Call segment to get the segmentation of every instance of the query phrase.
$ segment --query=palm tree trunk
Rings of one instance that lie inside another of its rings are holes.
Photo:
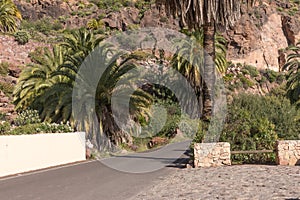
[[[215,82],[215,68],[214,64],[215,52],[214,40],[215,32],[215,22],[211,20],[210,22],[206,22],[203,27],[204,35],[204,41],[203,45],[204,49],[204,69],[202,81],[203,81],[203,110],[202,119],[205,123],[209,124],[212,115],[213,99],[213,90]]]

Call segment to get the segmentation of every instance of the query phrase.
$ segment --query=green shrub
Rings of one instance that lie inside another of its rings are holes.
[[[28,56],[31,60],[32,62],[40,64],[40,61],[44,59],[44,47],[39,47],[35,48],[32,52],[30,52]]]
[[[248,71],[250,76],[253,77],[253,78],[258,76],[259,74],[259,72],[256,67],[250,65],[246,65],[245,64],[244,69]]]
[[[0,113],[0,119],[1,121],[5,121],[6,119],[6,114],[1,112]]]
[[[47,133],[59,133],[74,132],[74,131],[69,124],[61,124],[42,122],[44,123],[27,124],[22,126],[18,126],[11,130],[8,134],[11,135],[19,135],[28,134]]]
[[[12,95],[14,89],[14,85],[11,84],[6,82],[0,82],[0,90],[4,92],[5,95],[10,96]]]
[[[300,133],[300,126],[299,122],[300,118],[300,111],[294,106],[290,104],[289,100],[282,96],[264,96],[254,95],[240,94],[239,96],[235,97],[232,103],[229,108],[229,113],[231,109],[234,111],[237,109],[246,111],[250,114],[252,119],[259,118],[265,118],[275,125],[275,130],[278,135],[280,139],[297,139]]]
[[[21,126],[25,125],[32,124],[40,123],[41,121],[40,116],[39,118],[39,114],[37,110],[29,110],[31,109],[23,111],[22,112],[18,114],[18,115],[14,121],[14,122],[17,126]]]
[[[289,100],[279,95],[277,96],[265,96],[241,94],[234,98],[228,108],[228,113],[224,129],[220,137],[220,141],[225,141],[231,143],[231,150],[262,150],[264,149],[273,150],[274,148],[275,141],[279,139],[299,139],[300,131],[300,113],[296,107],[290,104]],[[271,153],[264,154],[251,154],[247,155],[243,154],[234,155],[233,160],[241,162],[274,162],[275,155]]]
[[[0,65],[0,75],[5,76],[9,73],[9,63],[5,62],[1,62]]]
[[[244,76],[240,74],[239,73],[238,77],[242,84],[243,88],[248,89],[250,87],[252,87],[256,84],[254,82]]]
[[[30,37],[28,33],[29,32],[23,31],[18,31],[14,34],[15,40],[16,42],[17,40],[18,44],[23,45],[27,43],[28,43]]]
[[[11,127],[9,123],[4,121],[0,122],[0,135],[4,135],[8,133]]]
[[[57,31],[63,28],[63,27],[59,20],[54,20],[50,18],[43,18],[36,21],[29,21],[23,20],[21,24],[21,28],[25,30],[32,31],[32,30],[40,32],[46,35],[49,35],[52,30]]]
[[[268,79],[270,83],[272,83],[276,81],[279,74],[276,72],[272,70],[268,69],[266,70],[265,71],[264,76]]]

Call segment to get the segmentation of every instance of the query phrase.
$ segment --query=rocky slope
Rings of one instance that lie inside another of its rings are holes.
[[[249,11],[244,10],[241,20],[230,30],[220,30],[228,41],[228,59],[236,63],[247,63],[262,69],[268,68],[279,71],[285,57],[281,50],[288,46],[296,43],[300,38],[300,17],[299,4],[294,4],[287,0],[285,1],[280,0],[272,1],[264,0],[257,3],[256,8]],[[150,10],[144,8],[145,12],[133,7],[122,8],[117,11],[112,11],[108,9],[101,9],[87,0],[78,2],[73,0],[66,1],[60,0],[31,0],[30,2],[23,0],[19,1],[15,1],[26,20],[37,20],[47,16],[57,20],[60,20],[65,28],[74,28],[80,26],[85,26],[90,19],[97,19],[101,18],[105,25],[111,29],[126,30],[135,27],[156,27],[158,26],[173,29],[179,29],[178,22],[170,17],[166,16],[163,11],[159,12],[154,6],[149,6]],[[13,63],[16,60],[29,61],[25,58],[27,53],[36,47],[34,43],[21,50],[21,46],[9,42],[5,44],[6,40],[5,36],[1,36],[0,41],[2,48],[0,49],[2,54],[0,60],[11,58]]]
[[[288,11],[282,10],[283,8],[292,9],[290,4],[278,3],[279,1],[273,1],[269,3],[266,1],[262,3],[248,15],[249,14],[244,14],[241,19],[236,25],[233,30],[230,30],[225,34],[229,42],[228,49],[228,60],[235,62],[250,64],[260,69],[271,69],[279,72],[285,60],[285,56],[282,50],[291,45],[295,45],[296,42],[300,40],[300,30],[299,11],[293,16],[289,16]]]

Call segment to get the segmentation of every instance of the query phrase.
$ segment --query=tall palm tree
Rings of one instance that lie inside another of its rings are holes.
[[[0,0],[0,31],[3,32],[15,32],[18,26],[19,21],[22,19],[21,13],[20,12],[12,1],[13,0]]]
[[[200,48],[197,47],[203,46],[203,28],[199,31],[188,32],[186,33],[190,38],[190,40],[179,41],[175,43],[177,50],[176,54],[172,58],[171,64],[174,68],[180,72],[194,85],[200,84],[200,66],[198,65],[203,65],[203,56],[201,56],[202,53]],[[215,34],[215,48],[216,46],[215,54],[216,52],[215,60],[216,66],[218,73],[223,74],[227,71],[226,51],[227,53],[226,46],[226,39],[219,34]],[[185,57],[185,55],[189,55],[189,57]]]
[[[243,2],[247,2],[248,6],[253,5],[256,0],[238,0],[236,1],[230,0],[161,0],[156,0],[157,7],[165,6],[167,14],[171,14],[179,19],[182,27],[188,27],[189,29],[198,31],[203,27],[203,45],[205,53],[204,54],[204,68],[202,77],[204,77],[202,81],[203,91],[203,113],[202,117],[204,122],[209,123],[212,115],[213,97],[213,88],[215,84],[215,72],[214,61],[216,56],[214,39],[216,34],[216,27],[221,26],[228,27],[233,26],[236,21],[240,18],[241,9],[241,5]]]
[[[300,106],[300,43],[299,41],[296,45],[288,48],[291,52],[288,56],[287,59],[287,61],[283,67],[283,70],[287,70],[288,71],[287,78],[287,94],[292,103],[294,103],[298,106]]]
[[[198,98],[198,103],[202,108],[202,100],[203,100],[201,95],[202,87],[201,74],[200,69],[203,69],[203,64],[204,58],[202,50],[198,47],[203,46],[203,29],[199,30],[201,31],[185,32],[190,38],[190,40],[179,41],[175,43],[178,50],[177,50],[176,54],[172,57],[171,65],[184,76],[185,76],[194,89]],[[226,40],[220,34],[216,34],[215,38],[216,54],[215,60],[216,66],[218,73],[223,74],[225,73],[227,68],[226,51]],[[190,98],[188,97],[180,97],[183,98]]]

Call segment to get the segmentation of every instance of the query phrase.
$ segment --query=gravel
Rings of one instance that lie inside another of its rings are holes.
[[[300,166],[281,166],[259,165],[235,165],[233,166],[228,166],[212,168],[186,169],[174,169],[175,171],[161,180],[157,180],[147,191],[142,191],[131,200],[179,200],[208,199],[259,199],[265,200],[270,199],[300,200]]]

